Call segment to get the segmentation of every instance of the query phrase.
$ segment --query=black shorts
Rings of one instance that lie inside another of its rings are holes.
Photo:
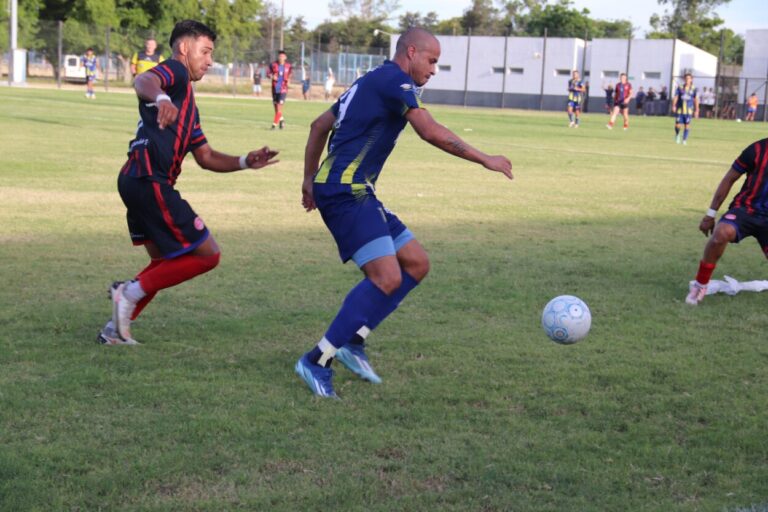
[[[273,103],[276,104],[284,104],[287,94],[288,93],[273,92]]]
[[[627,103],[617,103],[615,106],[619,108],[620,110],[624,110],[629,108],[629,104]]]
[[[752,236],[756,238],[764,253],[768,257],[768,217],[760,215],[751,214],[744,208],[731,208],[722,216],[719,222],[729,224],[735,227],[737,234],[736,240],[732,243],[738,243],[745,238]]]
[[[156,245],[165,258],[174,258],[193,251],[208,238],[209,232],[203,221],[172,186],[147,179],[135,178],[120,174],[118,180],[118,190],[127,210],[127,223],[131,239],[134,245],[143,245],[150,241]]]

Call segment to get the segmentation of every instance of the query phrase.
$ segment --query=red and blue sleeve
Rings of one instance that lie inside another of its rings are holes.
[[[733,169],[742,174],[752,172],[756,167],[756,160],[758,159],[757,148],[758,143],[754,143],[745,149],[737,159],[732,163],[732,169]]]
[[[207,140],[202,129],[200,124],[199,111],[195,108],[195,122],[192,133],[190,137],[190,150],[193,151],[198,148],[206,144],[207,144]]]

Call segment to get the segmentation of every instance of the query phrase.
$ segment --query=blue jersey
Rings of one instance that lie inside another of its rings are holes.
[[[676,89],[675,95],[677,96],[677,103],[675,106],[677,114],[690,115],[694,113],[695,107],[695,100],[697,97],[697,90],[695,86],[691,85],[690,87],[680,86]]]
[[[394,147],[397,139],[407,122],[405,116],[409,109],[422,107],[416,86],[411,78],[396,64],[388,60],[384,64],[362,76],[340,97],[331,110],[336,118],[333,131],[328,144],[328,153],[315,176],[315,183],[353,184],[375,183],[384,164]]]
[[[96,76],[97,60],[95,55],[94,55],[90,57],[84,56],[81,57],[81,63],[84,68],[86,72],[86,76]]]
[[[568,88],[569,94],[568,98],[569,102],[573,102],[575,104],[580,104],[582,100],[583,94],[583,81],[573,79],[569,81],[569,86]]]

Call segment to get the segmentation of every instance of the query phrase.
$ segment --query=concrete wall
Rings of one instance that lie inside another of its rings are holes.
[[[766,93],[765,82],[768,78],[768,29],[762,29],[758,30],[746,30],[744,58],[739,90],[739,103],[745,102],[745,88],[748,97],[753,91],[757,93],[760,102],[760,106],[757,114],[757,118],[762,119]]]
[[[713,86],[717,63],[716,57],[680,41],[666,40],[633,40],[630,47],[626,39],[597,39],[588,43],[585,50],[585,41],[573,38],[547,38],[545,53],[543,37],[507,37],[507,57],[504,63],[504,37],[475,36],[471,38],[469,50],[469,65],[467,70],[467,36],[438,36],[442,49],[438,74],[430,80],[423,92],[424,101],[435,103],[464,104],[465,79],[467,105],[498,107],[502,105],[502,93],[505,107],[538,109],[541,103],[545,109],[565,109],[568,82],[572,70],[585,70],[584,79],[590,83],[590,110],[597,111],[602,108],[604,97],[602,86],[616,83],[620,73],[626,70],[628,50],[630,54],[629,77],[636,91],[642,85],[646,91],[650,86],[660,92],[662,86],[671,87],[673,75],[689,70],[698,76],[712,77],[711,83],[705,78],[697,78],[696,82],[699,87]],[[391,38],[391,52],[394,52],[397,37]]]

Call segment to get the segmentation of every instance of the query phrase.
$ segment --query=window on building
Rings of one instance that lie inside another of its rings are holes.
[[[492,72],[495,74],[503,74],[505,70],[505,68],[503,67],[492,67]]]
[[[524,68],[510,67],[509,70],[509,74],[516,75],[520,75],[524,74]]]
[[[644,74],[642,75],[643,79],[648,80],[657,80],[661,79],[661,72],[649,72],[647,71],[642,73]]]
[[[583,74],[585,78],[590,76],[590,72],[589,70],[585,70]]]
[[[602,78],[613,78],[615,79],[619,77],[619,71],[608,71],[604,70],[602,73]]]
[[[555,72],[555,76],[571,76],[572,71],[569,69],[556,69]]]
[[[442,65],[438,65],[438,71],[441,72],[450,72],[451,70],[451,65],[448,65],[444,64]]]

